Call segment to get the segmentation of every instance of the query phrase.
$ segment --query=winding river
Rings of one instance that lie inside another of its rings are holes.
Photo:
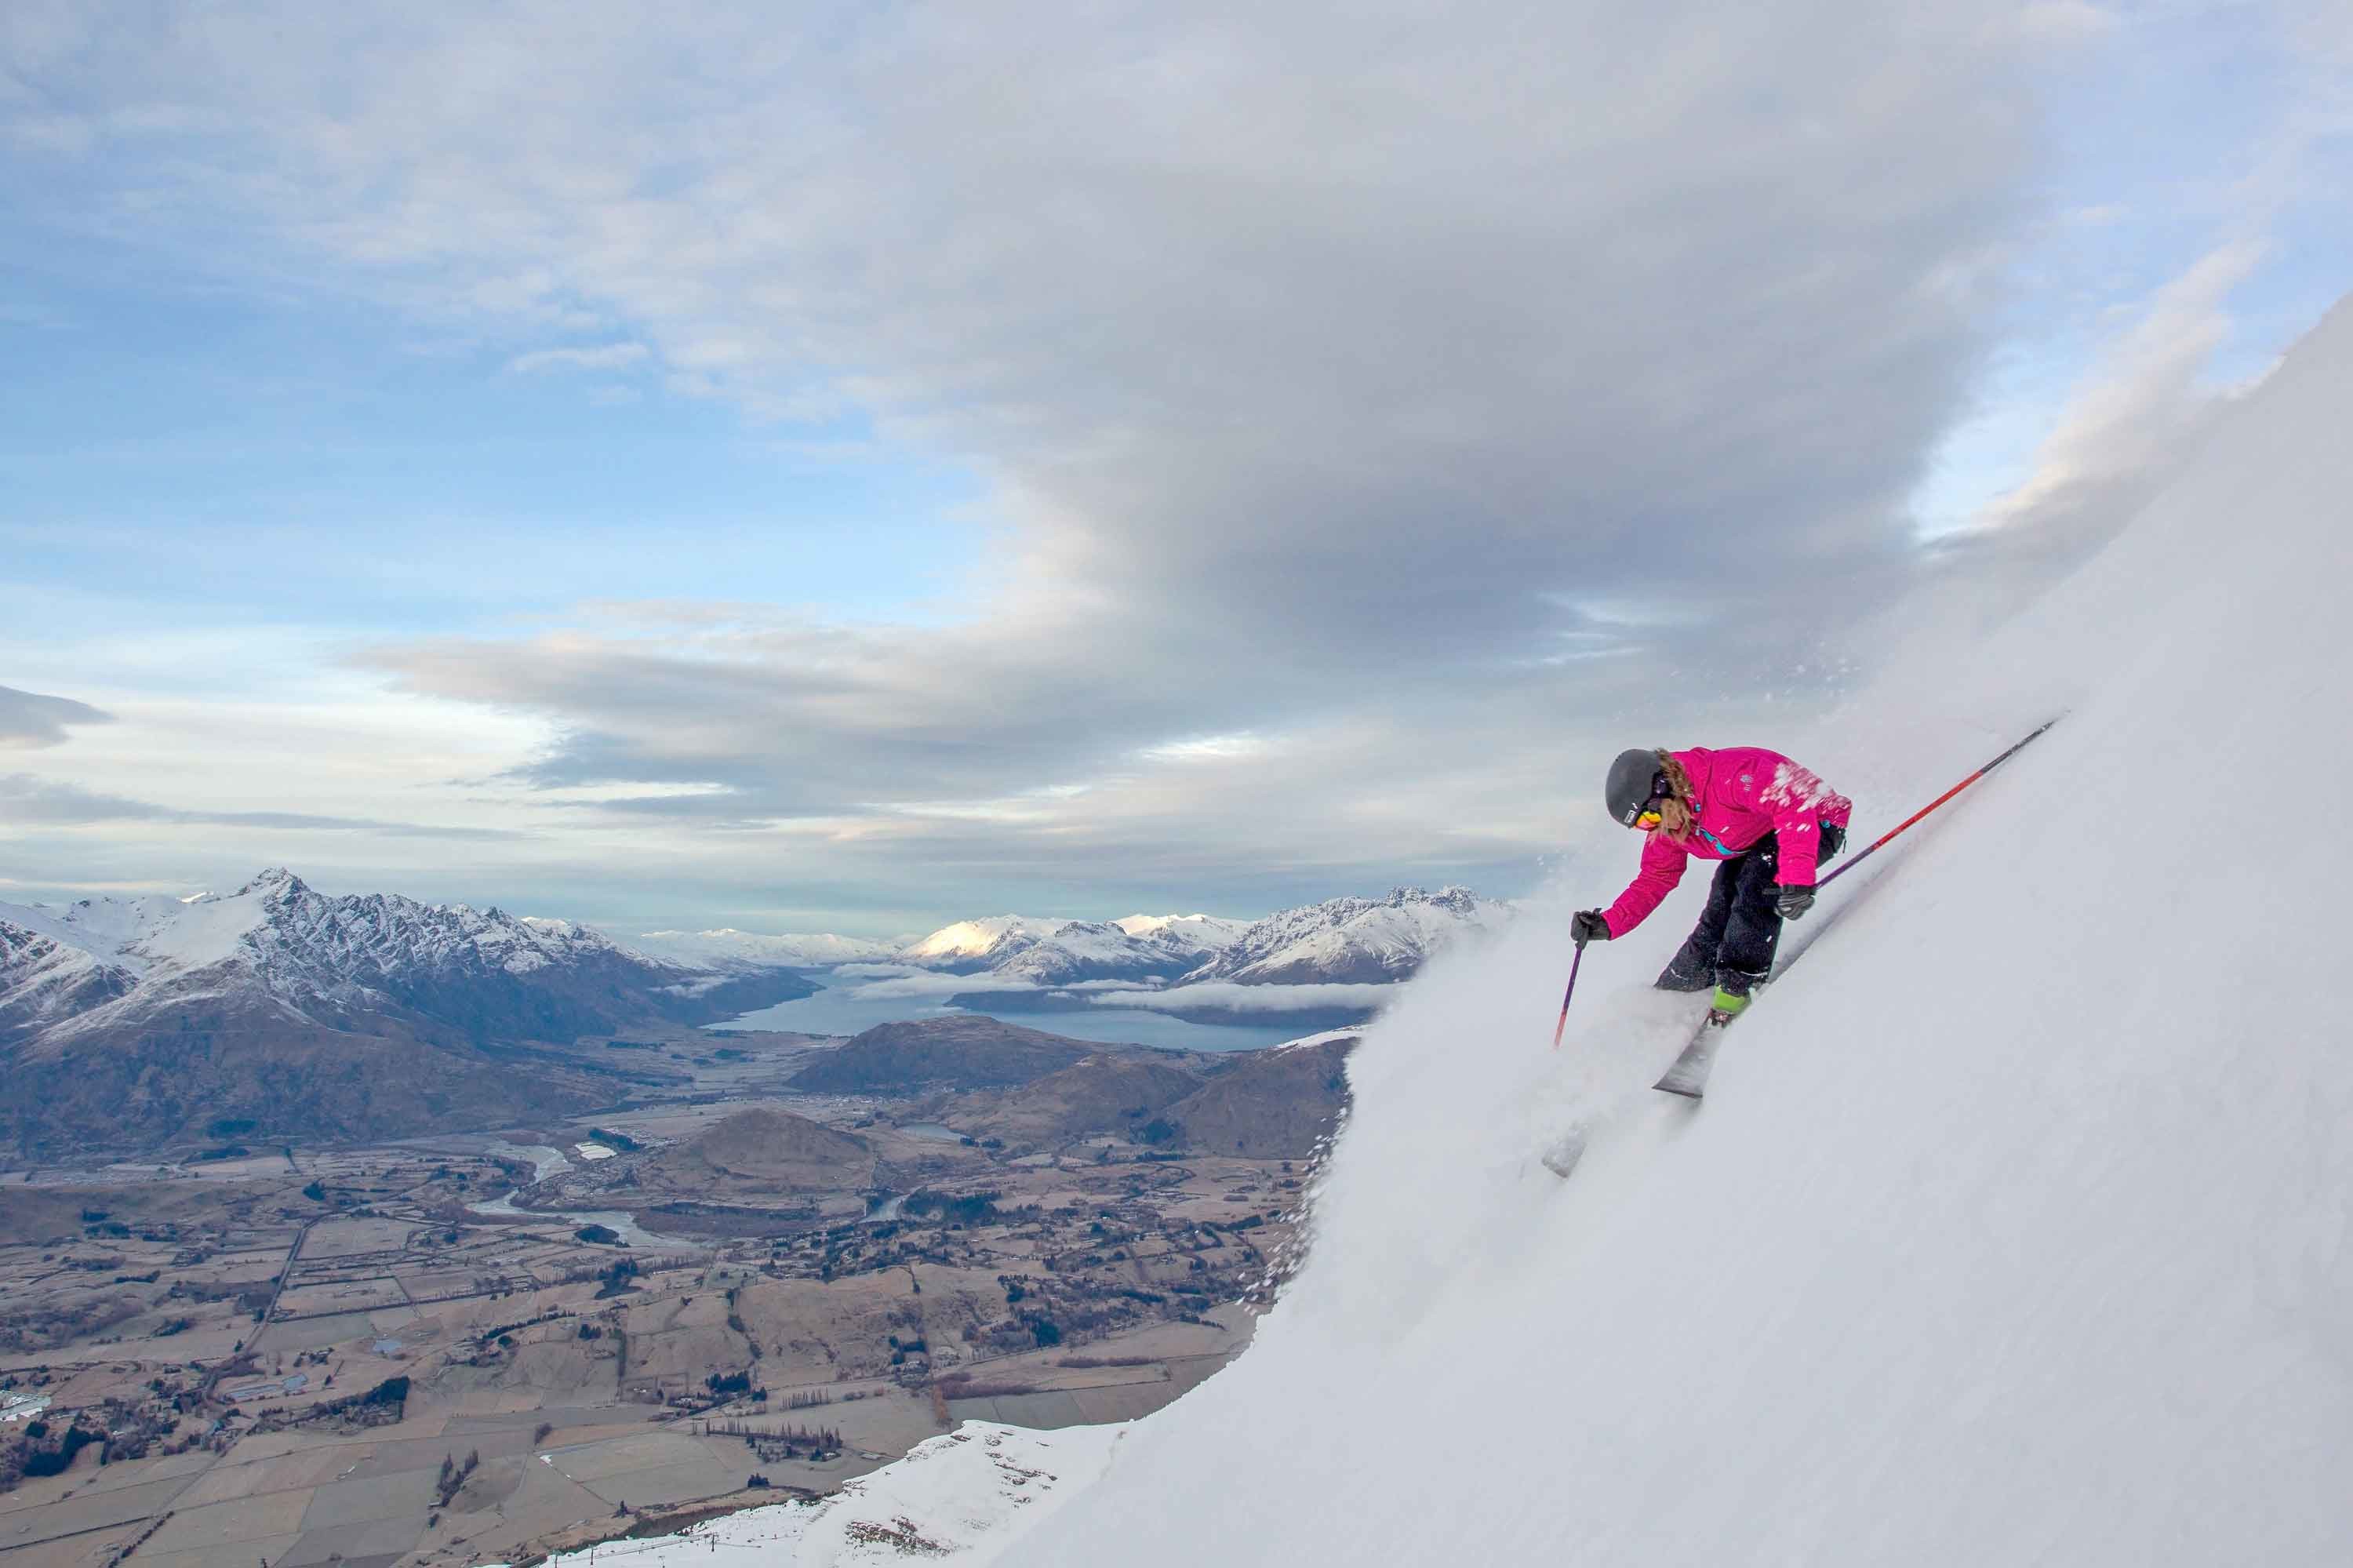
[[[633,1213],[617,1211],[564,1211],[518,1207],[515,1201],[524,1191],[519,1187],[500,1199],[466,1205],[470,1212],[490,1217],[563,1222],[575,1230],[596,1224],[615,1232],[629,1247],[673,1251],[708,1251],[706,1245],[646,1231]],[[487,1146],[487,1152],[510,1159],[532,1160],[534,1168],[533,1187],[570,1169],[571,1161],[560,1150],[547,1146],[521,1146],[496,1139]]]

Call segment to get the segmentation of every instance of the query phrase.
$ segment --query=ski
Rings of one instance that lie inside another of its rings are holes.
[[[1546,1168],[1565,1181],[1570,1176],[1584,1154],[1587,1141],[1583,1128],[1573,1128],[1542,1152],[1540,1159]]]
[[[1704,1086],[1716,1050],[1733,1016],[1712,1009],[1685,1047],[1653,1088],[1695,1100],[1703,1098]]]

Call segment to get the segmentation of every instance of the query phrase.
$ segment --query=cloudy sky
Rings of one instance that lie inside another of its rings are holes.
[[[1860,631],[1959,553],[2061,564],[2130,509],[2200,425],[2348,289],[2353,13],[2336,3],[1544,4],[787,5],[10,3],[0,23],[0,898],[221,886],[282,862],[329,891],[392,890],[605,921],[894,934],[992,909],[1099,916],[1177,908],[1239,914],[1409,880],[1525,892],[1550,848],[1586,825],[1607,757],[1653,739],[1765,741],[1869,662]]]

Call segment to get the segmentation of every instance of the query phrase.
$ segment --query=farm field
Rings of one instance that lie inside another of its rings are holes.
[[[712,1510],[832,1489],[969,1417],[1049,1426],[1124,1420],[1160,1407],[1215,1372],[1249,1342],[1259,1288],[1288,1255],[1306,1160],[1173,1154],[1111,1130],[1040,1142],[944,1134],[938,1103],[780,1092],[776,1072],[811,1048],[797,1036],[742,1044],[724,1063],[727,1093],[614,1109],[588,1122],[353,1148],[294,1148],[216,1159],[0,1171],[0,1393],[47,1402],[38,1417],[0,1428],[0,1568],[379,1568],[511,1559]],[[734,1154],[749,1126],[761,1150],[839,1136],[835,1164],[745,1171]],[[74,1432],[85,1435],[60,1466],[41,1457]]]

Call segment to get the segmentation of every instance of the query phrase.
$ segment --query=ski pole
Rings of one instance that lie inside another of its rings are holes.
[[[1864,849],[1845,865],[1820,879],[1817,887],[1824,886],[1853,869],[1871,855],[1934,810],[2016,754],[2058,722],[2055,716],[1974,771]]]
[[[1571,971],[1565,994],[1559,1019],[1552,1044],[1555,1051],[1558,1048],[1563,1033],[1585,943],[1582,939],[1576,942]]]

